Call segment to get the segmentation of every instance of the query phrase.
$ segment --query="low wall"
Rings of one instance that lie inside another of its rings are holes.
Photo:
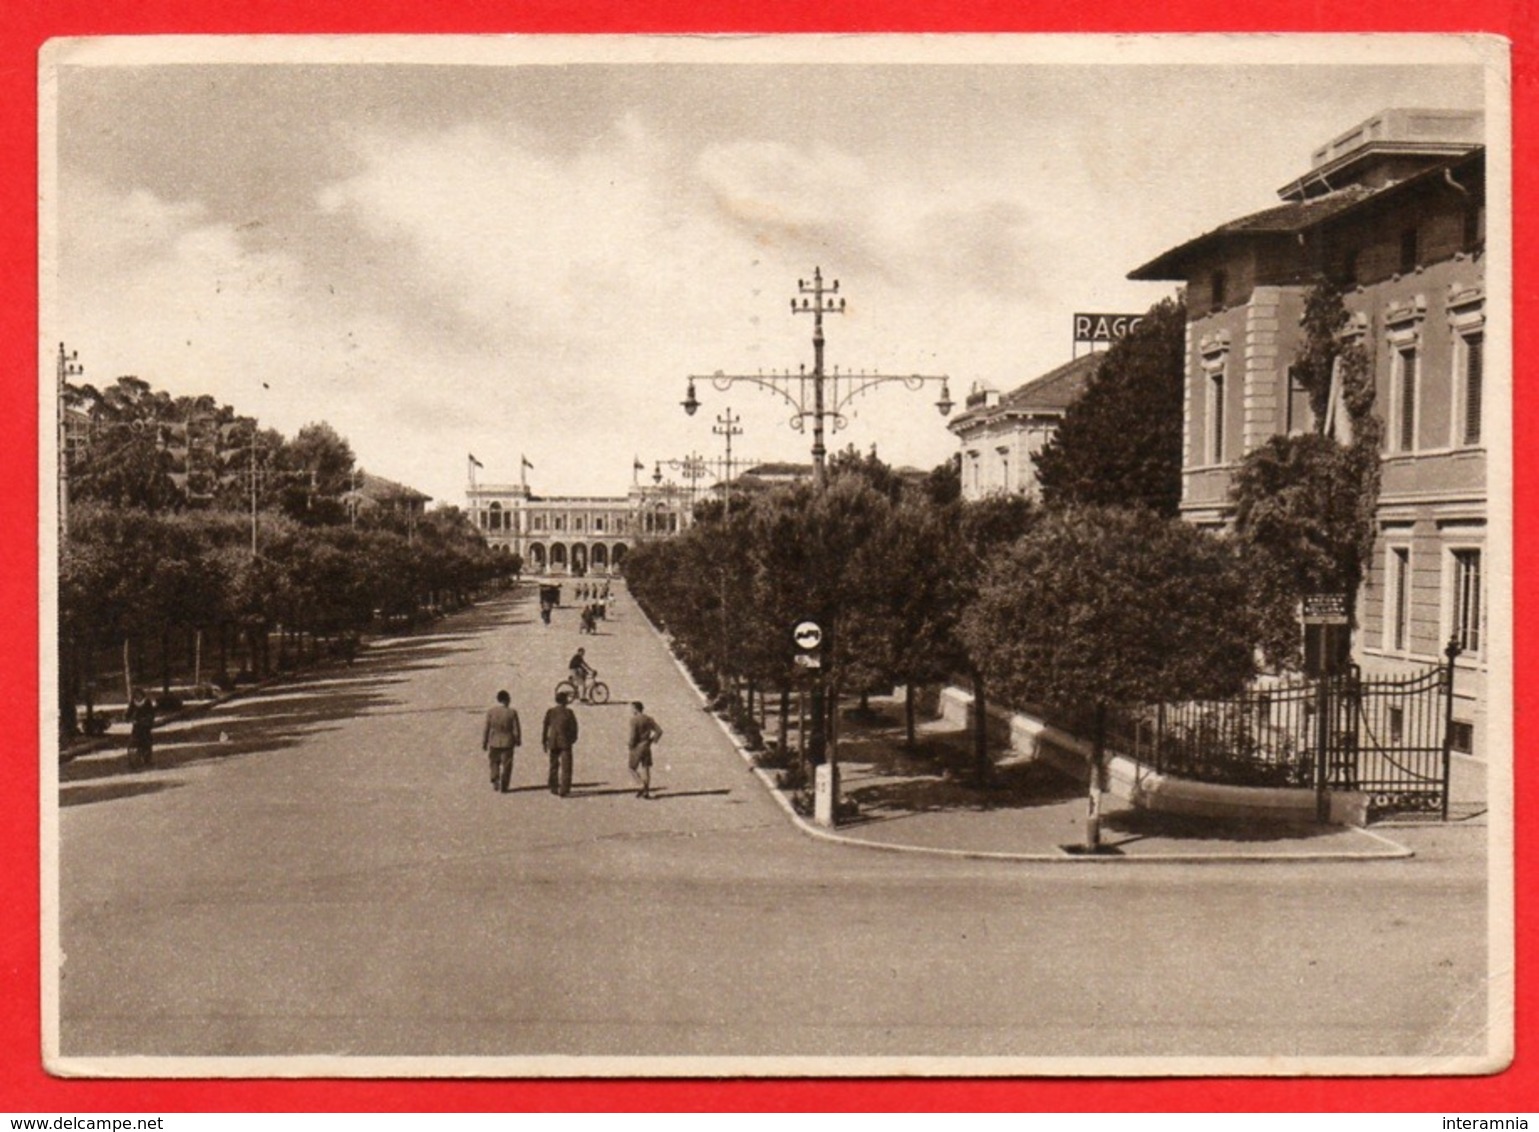
[[[1108,792],[1137,808],[1166,813],[1270,822],[1309,823],[1316,822],[1316,793],[1308,788],[1249,787],[1196,782],[1159,773],[1112,751],[1108,758]],[[1091,743],[1022,712],[1014,712],[995,704],[987,705],[987,728],[991,742],[1009,749],[1011,759],[1042,759],[1081,782],[1088,781]],[[1359,793],[1332,791],[1328,794],[1330,824],[1362,826],[1367,822],[1367,796]],[[939,695],[940,716],[955,727],[968,727],[972,722],[974,697],[964,689],[946,686]]]

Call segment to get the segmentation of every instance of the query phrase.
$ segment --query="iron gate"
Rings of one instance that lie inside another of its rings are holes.
[[[1114,748],[1162,773],[1195,780],[1239,785],[1311,787],[1318,792],[1320,818],[1327,816],[1329,791],[1352,791],[1367,794],[1370,819],[1411,813],[1447,818],[1452,662],[1405,676],[1363,677],[1356,673],[1320,679],[1287,681],[1256,687],[1230,699],[1150,706],[1109,718],[1107,739]]]

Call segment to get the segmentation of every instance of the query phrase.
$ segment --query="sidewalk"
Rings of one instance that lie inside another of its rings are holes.
[[[856,803],[860,814],[829,831],[794,811],[788,792],[776,788],[776,771],[759,769],[757,776],[780,799],[787,814],[811,837],[868,848],[967,857],[1046,861],[1297,861],[1403,859],[1415,854],[1395,840],[1390,822],[1378,830],[1336,826],[1230,822],[1139,811],[1108,795],[1103,800],[1100,855],[1077,855],[1070,850],[1084,843],[1087,804],[1085,786],[1042,761],[996,758],[994,782],[987,786],[974,785],[964,771],[970,759],[970,734],[941,720],[920,720],[914,752],[905,743],[902,700],[872,699],[870,715],[860,720],[847,713],[839,746],[841,798]],[[1456,759],[1450,819],[1459,824],[1484,824],[1484,777],[1482,764]]]

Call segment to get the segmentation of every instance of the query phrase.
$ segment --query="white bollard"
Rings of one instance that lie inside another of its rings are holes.
[[[816,823],[826,828],[831,828],[836,825],[837,817],[836,812],[838,791],[837,786],[837,771],[835,766],[827,763],[815,767],[814,794],[814,818]]]

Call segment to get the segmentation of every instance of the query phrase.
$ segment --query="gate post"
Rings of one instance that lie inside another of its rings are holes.
[[[1451,764],[1451,731],[1453,712],[1455,659],[1463,652],[1456,633],[1450,637],[1444,652],[1447,661],[1444,677],[1444,725],[1442,743],[1442,791],[1441,820],[1446,822],[1449,817]]]
[[[1316,702],[1317,730],[1317,747],[1315,763],[1316,807],[1317,821],[1324,823],[1329,819],[1328,768],[1332,708],[1331,683],[1333,676],[1323,674],[1319,679]]]

